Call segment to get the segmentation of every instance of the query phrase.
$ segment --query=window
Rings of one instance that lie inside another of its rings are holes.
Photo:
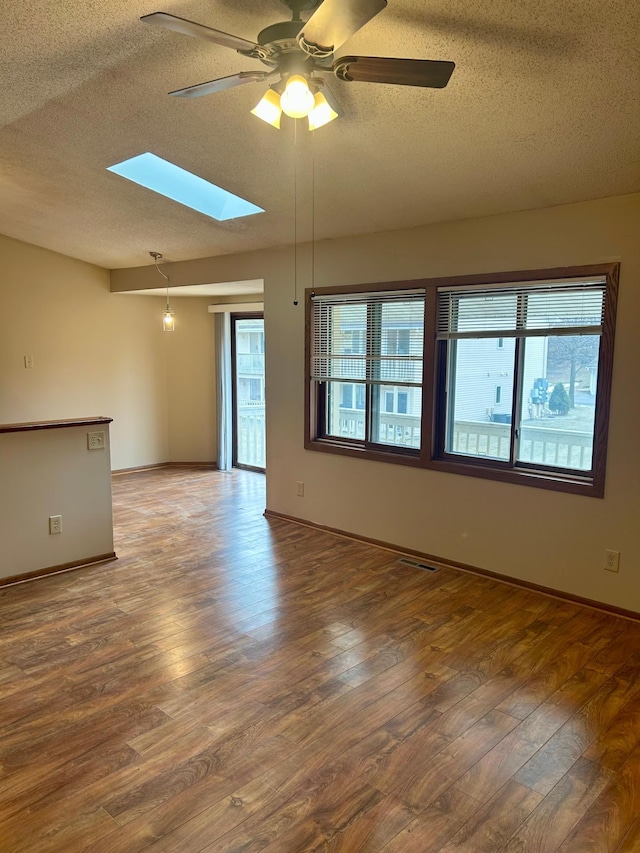
[[[362,354],[366,352],[365,336],[364,329],[352,330],[345,333],[344,350],[345,354]]]
[[[262,390],[262,379],[252,378],[250,381],[250,401],[262,401],[263,397]]]
[[[263,376],[265,367],[264,354],[264,333],[262,327],[263,319],[243,318],[241,326],[237,328],[235,340],[236,368],[238,376],[250,374]],[[252,395],[251,399],[258,399]]]
[[[603,493],[618,270],[617,265],[566,270],[523,273],[438,284],[435,364],[438,377],[434,403],[436,441],[430,459],[435,468],[599,496]],[[493,405],[484,405],[493,396]]]
[[[394,355],[410,355],[410,344],[411,336],[410,329],[405,328],[403,329],[395,329],[383,330],[383,334],[382,349],[385,354]]]
[[[345,383],[341,385],[341,396],[340,407],[344,409],[349,409],[353,408],[353,392],[354,386],[350,384]]]
[[[351,290],[332,288],[307,293],[307,351],[309,368],[306,448],[341,453],[594,496],[603,496],[619,264],[607,265],[394,283]]]
[[[395,453],[415,454],[421,443],[421,400],[424,321],[424,290],[413,290],[314,296],[310,300],[313,331],[311,366],[316,404],[314,431],[320,440],[365,449],[392,449]],[[398,394],[404,394],[402,405],[407,412],[410,394],[414,402],[412,419],[398,420]],[[355,410],[345,411],[346,394],[335,390],[352,384],[355,392]]]

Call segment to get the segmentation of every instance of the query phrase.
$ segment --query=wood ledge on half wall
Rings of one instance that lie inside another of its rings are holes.
[[[21,423],[7,424],[0,424],[0,433],[5,433],[64,428],[80,426],[91,426],[111,423],[114,419],[104,416],[91,416],[83,418],[63,419]]]

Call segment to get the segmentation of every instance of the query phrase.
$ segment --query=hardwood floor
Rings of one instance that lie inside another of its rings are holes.
[[[395,553],[264,516],[264,479],[260,474],[167,469],[116,477],[113,485],[119,561],[0,590],[0,850],[4,853],[137,853],[229,853],[325,851],[349,853],[462,853],[564,853],[640,851],[640,624],[454,570],[430,573],[399,563]]]

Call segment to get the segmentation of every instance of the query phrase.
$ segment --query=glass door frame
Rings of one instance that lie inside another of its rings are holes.
[[[230,316],[231,336],[231,370],[232,428],[232,467],[266,474],[266,468],[238,462],[238,427],[237,416],[238,412],[237,401],[237,362],[236,339],[236,322],[240,320],[254,319],[262,320],[264,330],[264,312],[232,312]],[[265,415],[266,413],[266,392],[265,394]],[[265,418],[265,434],[266,432],[266,416]]]

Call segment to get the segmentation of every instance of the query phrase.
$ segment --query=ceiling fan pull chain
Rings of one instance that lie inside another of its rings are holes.
[[[311,138],[311,190],[311,263],[311,288],[314,289],[315,279],[315,133],[311,133]]]
[[[294,294],[293,305],[298,306],[297,291],[297,163],[298,159],[297,140],[297,126],[298,120],[294,118],[294,155],[293,159],[294,165]]]

